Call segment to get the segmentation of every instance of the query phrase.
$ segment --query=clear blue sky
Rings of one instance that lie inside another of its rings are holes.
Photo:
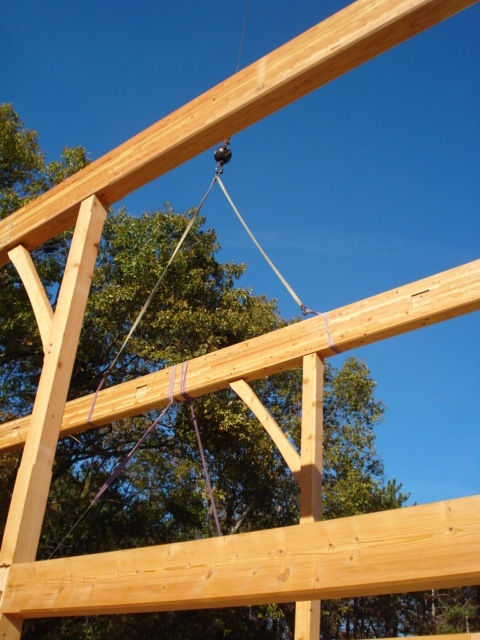
[[[478,258],[480,241],[480,37],[480,8],[479,4],[377,58],[232,138],[233,159],[224,174],[225,185],[262,245],[308,306],[324,312]],[[56,160],[64,146],[84,145],[94,160],[234,72],[247,1],[208,2],[116,1],[3,0],[0,26],[1,102],[12,102],[28,127],[37,130],[48,160]],[[415,502],[421,503],[479,493],[480,472],[479,314],[471,315],[358,350],[354,354],[368,363],[388,411],[377,442],[389,476],[401,480]],[[330,0],[251,0],[241,66],[248,64],[345,6]],[[249,263],[245,285],[278,300],[282,315],[293,318],[298,310],[249,241],[219,191],[210,198],[203,212],[220,237],[223,259]],[[214,162],[210,150],[127,198],[125,204],[132,215],[156,209],[168,200],[179,212],[197,205],[213,174]]]

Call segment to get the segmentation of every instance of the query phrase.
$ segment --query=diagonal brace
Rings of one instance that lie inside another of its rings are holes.
[[[230,381],[230,386],[257,418],[263,426],[275,444],[295,478],[298,480],[301,465],[299,455],[282,430],[254,392],[252,388],[243,380]]]
[[[20,245],[8,252],[8,257],[15,266],[24,286],[31,303],[34,312],[41,338],[44,352],[46,352],[48,347],[48,342],[53,322],[54,314],[47,295],[36,270],[35,266],[29,253],[22,245]]]

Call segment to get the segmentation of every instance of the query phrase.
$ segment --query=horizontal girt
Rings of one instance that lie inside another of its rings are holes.
[[[480,531],[480,496],[460,499],[378,513],[230,536],[106,553],[12,565],[10,569],[2,609],[4,613],[22,617],[46,617],[225,607],[306,600],[341,598],[473,585],[480,583],[480,555],[477,550]]]
[[[480,309],[480,259],[450,270],[334,310],[327,314],[327,319],[321,315],[189,361],[186,388],[187,393],[194,397],[226,388],[231,381],[242,379],[251,381],[301,364],[303,356],[315,352],[325,358],[334,354],[327,335],[326,322],[333,345],[343,352]],[[95,427],[167,405],[171,369],[167,368],[99,392],[92,419]],[[93,427],[87,423],[93,395],[67,402],[61,428],[61,437]],[[0,425],[0,450],[16,449],[25,442],[30,416]],[[180,370],[175,379],[174,394],[180,399]]]
[[[212,146],[220,140],[249,126],[308,93],[424,30],[474,4],[475,0],[358,0],[347,7],[251,65],[137,135],[24,207],[0,223],[0,266],[8,261],[7,252],[21,243],[29,251],[73,226],[80,202],[94,193],[106,207]]]

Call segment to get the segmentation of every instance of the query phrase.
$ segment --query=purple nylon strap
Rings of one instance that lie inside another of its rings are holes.
[[[149,435],[163,418],[168,410],[173,405],[173,386],[175,378],[175,372],[176,368],[174,365],[170,371],[169,399],[169,403],[158,417],[153,422],[144,433],[134,446],[128,453],[118,466],[112,472],[94,497],[90,506],[96,502],[103,494],[107,489],[122,472],[126,467],[135,453]]]
[[[322,314],[324,319],[326,332],[329,346],[332,350],[338,354],[340,354],[341,350],[335,346],[330,333],[328,321],[328,316],[327,312],[323,312]]]
[[[92,417],[95,405],[100,391],[103,387],[110,372],[110,369],[107,369],[103,375],[97,388],[94,395],[87,419],[87,423],[91,428],[96,426],[92,421]]]
[[[168,410],[175,403],[174,394],[174,388],[176,373],[176,364],[170,368],[170,375],[168,393],[168,404],[162,412],[148,428],[134,446],[116,468],[112,472],[94,497],[89,508],[97,501],[127,466],[135,453],[150,434],[162,419]],[[218,535],[222,536],[218,515],[209,476],[199,430],[197,421],[193,407],[193,401],[186,391],[186,375],[188,366],[188,362],[181,363],[180,386],[180,393],[185,400],[189,402],[193,422],[204,473],[217,531]],[[96,395],[98,394],[105,379],[104,377]],[[93,412],[93,403],[91,413]]]
[[[221,537],[222,535],[217,509],[208,471],[197,421],[193,406],[193,400],[186,391],[186,377],[188,365],[188,361],[181,363],[180,386],[180,393],[185,400],[189,402],[191,414],[202,464],[204,474],[213,514],[216,526],[218,536]]]

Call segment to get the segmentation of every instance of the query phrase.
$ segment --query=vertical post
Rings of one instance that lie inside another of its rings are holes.
[[[35,560],[51,479],[53,462],[83,319],[106,212],[103,206],[95,196],[91,196],[81,204],[49,337],[45,352],[45,357],[30,423],[28,434],[11,501],[0,554],[0,566],[5,574],[13,563]],[[11,619],[0,612],[0,639],[17,640],[20,636],[22,623],[21,619]]]
[[[301,443],[301,469],[299,477],[300,491],[300,524],[321,520],[322,506],[322,471],[323,449],[323,399],[324,377],[324,361],[316,354],[311,354],[303,358],[302,422]],[[320,640],[320,601],[306,601],[296,603],[295,628],[295,640]]]

